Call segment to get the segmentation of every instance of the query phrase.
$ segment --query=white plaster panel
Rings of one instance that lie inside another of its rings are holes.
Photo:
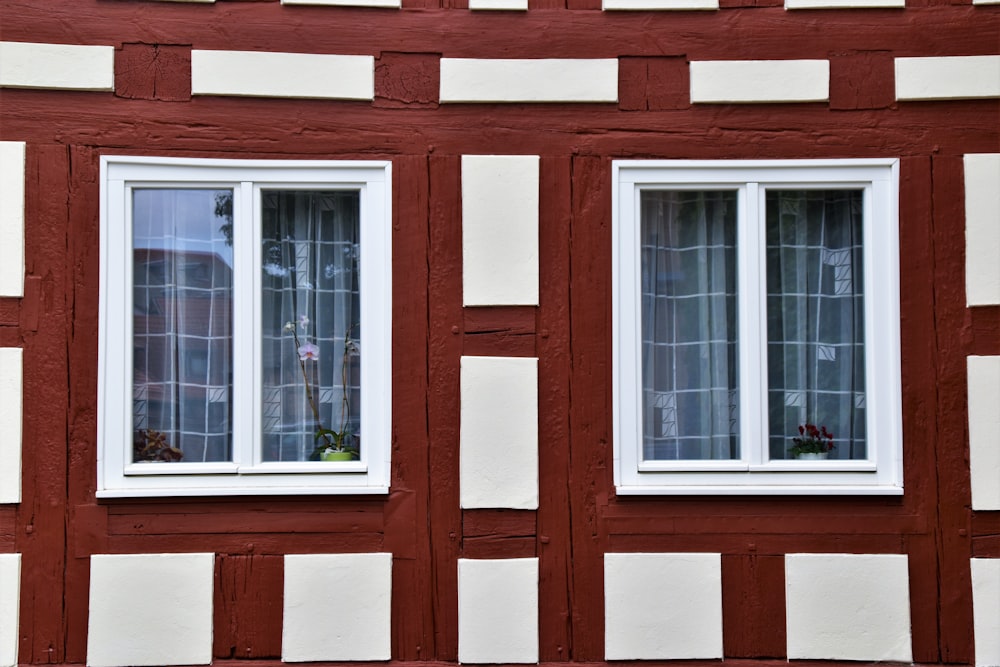
[[[23,297],[24,273],[24,213],[25,171],[25,142],[1,141],[0,146],[0,224],[0,297]]]
[[[88,631],[87,666],[102,667],[209,664],[212,660],[214,554],[209,553],[96,555],[91,557],[89,627]]]
[[[366,55],[343,55],[238,51],[217,51],[193,50],[192,55],[192,94],[300,98],[319,98],[372,100],[374,96],[374,57]]]
[[[965,201],[966,217],[966,283],[967,301],[969,306],[1000,305],[1000,232],[1000,154],[969,154],[964,156]]]
[[[901,100],[923,100],[1000,97],[1000,55],[979,56],[925,57],[895,58],[896,99]]]
[[[20,573],[20,554],[0,554],[0,667],[13,667],[17,666],[18,648]]]
[[[785,559],[786,601],[787,657],[793,659],[860,660],[912,662],[909,600],[908,560],[906,555],[804,554],[787,554]]]
[[[829,60],[753,60],[749,61],[694,61],[690,63],[690,94],[692,103],[775,103],[827,101],[829,96]]]
[[[23,352],[21,348],[0,348],[0,503],[18,503],[21,499],[22,424]]]
[[[391,631],[392,553],[360,553],[349,554],[286,555],[284,575],[284,608],[282,642],[282,660],[286,662],[388,660],[391,656]]]
[[[604,555],[605,593],[605,656],[606,660],[669,659],[714,659],[723,657],[721,569],[721,555],[712,553],[608,553]]]
[[[861,8],[905,8],[905,0],[785,0],[784,7],[789,10],[798,9],[838,9]]]
[[[973,620],[975,667],[1000,667],[1000,559],[982,559],[972,558],[971,569],[973,596]]]
[[[7,87],[100,91],[112,91],[114,87],[114,48],[110,46],[53,44],[18,42],[0,42],[0,86]]]
[[[983,5],[1000,4],[1000,0],[973,0],[972,5]]]
[[[442,58],[440,62],[440,102],[617,102],[618,89],[618,59],[486,59]]]
[[[463,257],[463,301],[465,306],[498,305],[538,305],[539,294],[539,156],[464,155],[462,159],[462,235]]]
[[[1000,356],[970,356],[967,360],[971,490],[972,494],[972,506],[974,510],[1000,510],[1000,449],[997,436],[1000,431]]]
[[[314,5],[337,6],[355,6],[368,7],[391,8],[401,8],[401,0],[281,0],[281,4],[292,5]]]
[[[469,10],[494,10],[523,11],[528,9],[528,4],[527,0],[469,0]]]
[[[538,509],[538,415],[537,358],[481,357],[464,356],[461,360],[460,459],[460,498],[462,508],[493,508]]]
[[[458,657],[460,663],[538,663],[538,558],[475,560],[458,559],[458,586],[459,636]]]
[[[654,10],[717,10],[719,6],[718,0],[603,0],[602,9],[606,11],[621,10],[639,10],[643,11]]]

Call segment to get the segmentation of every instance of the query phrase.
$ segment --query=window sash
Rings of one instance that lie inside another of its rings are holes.
[[[102,181],[101,304],[98,435],[99,439],[98,497],[219,494],[340,493],[385,493],[388,488],[389,439],[391,428],[391,282],[390,165],[386,162],[191,160],[172,158],[106,157],[101,158]],[[233,221],[245,221],[253,231],[233,234],[233,382],[232,461],[204,463],[184,462],[157,464],[131,463],[132,273],[131,190],[135,188],[233,189]],[[361,383],[362,429],[366,436],[361,461],[337,462],[260,462],[260,316],[261,273],[259,191],[263,189],[294,190],[357,190],[361,200],[360,250],[361,281],[365,286],[361,312],[362,350],[367,350]]]
[[[615,478],[619,493],[902,493],[898,325],[898,269],[896,193],[898,189],[897,160],[836,160],[832,161],[618,161],[614,162],[612,275],[614,372],[613,387]],[[765,231],[763,217],[767,189],[864,189],[864,273],[867,285],[880,285],[865,296],[865,369],[868,380],[867,429],[872,444],[865,460],[808,461],[768,459],[767,428],[766,318]],[[729,461],[644,461],[642,456],[641,359],[637,332],[641,330],[640,280],[639,198],[643,189],[724,189],[736,190],[739,220],[738,240],[740,375],[741,459]]]

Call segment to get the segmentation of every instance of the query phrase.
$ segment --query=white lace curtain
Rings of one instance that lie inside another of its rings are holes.
[[[346,430],[351,434],[348,444],[357,448],[360,444],[354,435],[359,430],[360,356],[355,342],[360,338],[360,315],[358,261],[359,197],[357,191],[263,191],[262,270],[262,323],[263,359],[262,424],[264,461],[303,461],[314,457],[317,429]]]
[[[133,409],[135,460],[178,460],[166,447],[181,451],[183,462],[232,461],[232,235],[249,232],[249,225],[232,219],[232,194],[230,190],[149,188],[133,191],[134,286]],[[357,191],[264,191],[262,195],[262,295],[262,457],[264,461],[302,461],[314,456],[316,429],[344,430],[353,435],[346,444],[358,448],[360,356],[355,342],[360,338],[358,258],[359,198]],[[146,447],[151,437],[161,437],[162,446]]]
[[[644,191],[641,196],[643,424],[643,456],[645,460],[723,460],[740,458],[737,302],[736,191]],[[806,191],[769,191],[766,196],[767,345],[769,458],[790,459],[789,449],[801,423],[821,424],[834,434],[836,446],[830,458],[865,458],[865,402],[862,249],[862,192],[849,190],[810,190]]]
[[[768,191],[767,196],[767,314],[770,458],[789,458],[790,439],[802,423],[824,426],[834,435],[835,448],[828,458],[855,459],[866,458],[865,425],[864,307],[862,255],[863,191],[857,190]]]
[[[165,189],[138,189],[133,191],[133,422],[134,460],[177,460],[175,449],[182,453],[182,462],[231,461],[232,334],[232,250],[223,227],[228,221],[215,204],[232,196],[229,190]]]
[[[646,191],[641,194],[643,425],[643,459],[650,460],[722,459],[739,458],[738,413],[736,230],[736,192]]]

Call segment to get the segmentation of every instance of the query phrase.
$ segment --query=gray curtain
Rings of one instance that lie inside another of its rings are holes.
[[[643,460],[676,460],[739,459],[737,334],[736,191],[646,191],[641,192],[641,235]]]
[[[791,438],[798,435],[798,426],[806,422],[825,427],[835,435],[835,449],[828,458],[857,459],[866,457],[865,427],[864,306],[862,256],[863,190],[770,191],[766,196],[768,385],[769,441],[771,459],[790,459]]]

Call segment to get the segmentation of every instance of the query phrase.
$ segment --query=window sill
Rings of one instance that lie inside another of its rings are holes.
[[[616,494],[622,496],[679,495],[742,495],[746,496],[779,495],[791,495],[858,496],[862,495],[879,496],[903,496],[903,488],[899,486],[857,485],[853,484],[847,485],[809,485],[805,484],[787,485],[714,485],[616,485]]]
[[[389,486],[337,486],[331,485],[301,486],[289,486],[285,485],[224,487],[192,486],[125,488],[108,489],[97,491],[96,495],[98,499],[176,497],[265,496],[342,495],[389,495]]]

